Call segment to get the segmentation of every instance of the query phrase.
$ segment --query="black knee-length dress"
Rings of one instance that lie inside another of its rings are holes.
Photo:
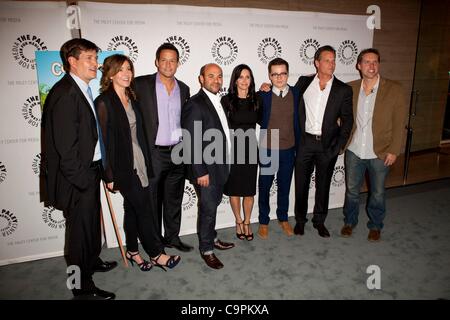
[[[222,98],[222,103],[226,112],[230,129],[234,131],[238,129],[241,129],[252,138],[245,137],[245,150],[245,155],[238,154],[238,137],[231,135],[232,139],[234,140],[232,154],[234,160],[230,168],[230,174],[223,193],[228,196],[253,196],[256,194],[257,164],[257,143],[255,130],[258,119],[258,113],[252,100],[248,98],[238,98],[233,100],[230,93]],[[255,153],[256,159],[250,156],[251,149]],[[241,163],[236,162],[241,158]],[[231,107],[231,103],[235,104]]]

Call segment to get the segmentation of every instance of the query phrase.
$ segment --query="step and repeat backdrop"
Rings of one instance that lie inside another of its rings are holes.
[[[162,42],[172,42],[180,50],[180,64],[176,77],[189,85],[193,95],[199,90],[198,74],[201,66],[211,61],[220,65],[224,72],[223,94],[227,91],[232,70],[239,63],[247,63],[253,70],[257,87],[268,80],[267,63],[276,57],[282,57],[290,63],[290,84],[294,85],[299,76],[314,73],[313,57],[316,49],[323,45],[332,45],[337,51],[336,77],[346,82],[359,78],[355,65],[358,53],[364,48],[372,47],[373,31],[366,26],[367,16],[346,15],[239,8],[221,8],[166,5],[132,5],[80,2],[78,7],[67,8],[65,2],[0,2],[0,55],[3,67],[0,77],[0,92],[3,97],[0,133],[0,265],[54,256],[63,255],[65,221],[61,212],[50,207],[44,207],[39,200],[40,134],[41,107],[39,94],[49,89],[42,85],[38,88],[35,51],[59,51],[60,45],[71,37],[70,27],[79,26],[82,36],[94,42],[104,51],[121,51],[129,56],[135,64],[136,76],[155,72],[155,51]],[[193,186],[186,182],[184,198],[181,235],[196,233],[197,201]],[[335,168],[330,195],[330,208],[343,207],[345,180],[343,160],[340,156]],[[225,195],[218,210],[217,228],[229,227],[235,223],[228,199]],[[105,196],[102,190],[102,203],[105,225],[107,247],[117,246]],[[113,206],[122,235],[123,208],[121,195],[111,194]],[[275,218],[276,200],[276,181],[271,191],[272,218]],[[314,180],[312,178],[309,207],[311,213],[314,203]],[[292,184],[289,215],[293,215],[294,189]],[[257,221],[258,209],[256,196],[252,222]]]
[[[62,43],[71,38],[70,30],[66,26],[66,3],[32,2],[18,2],[0,2],[0,57],[2,69],[0,76],[1,114],[0,119],[0,265],[54,256],[62,254],[64,239],[65,220],[61,212],[44,206],[40,203],[39,188],[40,160],[40,131],[41,111],[35,59],[35,51],[59,50]]]

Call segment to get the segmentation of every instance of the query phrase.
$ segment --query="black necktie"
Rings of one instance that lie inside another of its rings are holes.
[[[281,89],[279,96],[281,98],[283,98],[283,92]]]

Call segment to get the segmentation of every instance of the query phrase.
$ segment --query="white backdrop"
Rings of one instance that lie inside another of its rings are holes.
[[[191,94],[196,93],[199,88],[197,77],[200,67],[207,62],[215,62],[221,65],[224,71],[224,93],[227,89],[231,70],[239,63],[248,63],[254,72],[257,86],[267,79],[267,62],[277,56],[284,57],[290,64],[290,84],[295,84],[299,75],[314,73],[312,58],[317,47],[327,44],[334,46],[338,50],[336,76],[345,82],[356,79],[358,75],[354,66],[356,57],[360,50],[372,45],[373,32],[366,27],[367,16],[362,16],[249,9],[210,8],[167,5],[126,5],[80,2],[82,36],[93,41],[104,50],[124,50],[135,62],[136,76],[155,72],[154,60],[157,47],[166,40],[172,42],[180,49],[181,61],[177,76],[191,87]],[[3,68],[0,77],[0,93],[2,97],[2,115],[0,125],[0,265],[60,255],[63,251],[65,221],[60,211],[44,207],[39,201],[39,189],[38,178],[40,159],[40,113],[36,74],[33,61],[35,50],[59,50],[61,44],[70,38],[70,31],[66,26],[65,2],[0,2],[0,56]],[[183,201],[182,234],[196,233],[196,196],[192,187],[187,183]],[[341,157],[336,166],[331,188],[330,207],[341,207],[343,203],[344,181],[343,165]],[[217,215],[217,228],[234,225],[234,220],[228,200],[225,196]],[[114,208],[121,227],[123,211],[121,195],[113,195]],[[109,219],[105,219],[108,247],[117,245]],[[272,189],[272,218],[275,218],[276,190],[275,185]],[[311,182],[310,211],[313,205],[314,183]],[[289,215],[293,215],[293,191],[292,187]],[[252,221],[257,221],[258,209],[255,204]],[[108,212],[102,192],[104,215]]]
[[[220,64],[224,72],[224,93],[229,85],[229,81],[233,68],[240,63],[246,63],[253,69],[257,87],[263,82],[268,80],[267,63],[275,57],[282,57],[290,63],[290,84],[294,85],[299,76],[314,73],[313,56],[318,47],[328,44],[333,46],[337,51],[336,76],[345,82],[359,78],[355,65],[357,55],[361,49],[372,46],[373,32],[366,27],[367,16],[344,15],[237,8],[220,8],[160,5],[129,5],[80,2],[81,16],[81,27],[83,36],[93,41],[104,50],[122,50],[131,57],[135,64],[136,76],[156,72],[155,53],[160,44],[167,41],[174,43],[180,51],[180,65],[176,77],[188,84],[191,89],[191,94],[195,94],[200,88],[197,78],[201,66],[211,61]],[[183,203],[181,234],[195,233],[197,215],[196,198],[193,186],[187,183]],[[330,194],[330,208],[342,207],[344,198],[344,173],[343,160],[340,156],[334,172]],[[224,196],[222,203],[219,207],[216,226],[220,228],[234,225],[234,218],[229,203],[228,197]],[[123,216],[122,197],[114,194],[113,201],[115,211],[121,226]],[[108,220],[107,246],[117,246],[115,234]],[[271,192],[271,219],[276,218],[276,185]],[[309,213],[314,206],[314,182],[311,182]],[[294,196],[294,188],[292,184],[290,200],[289,216],[293,216]],[[252,221],[257,221],[258,209],[256,195]],[[106,208],[105,198],[102,206]]]
[[[70,38],[70,30],[65,28],[66,20],[65,16],[66,4],[51,2],[0,2],[0,60],[2,64],[0,75],[0,95],[2,99],[0,123],[0,250],[0,265],[59,255],[63,252],[65,220],[60,211],[45,207],[39,201],[40,137],[40,127],[41,113],[35,65],[35,50],[59,50],[61,44]]]

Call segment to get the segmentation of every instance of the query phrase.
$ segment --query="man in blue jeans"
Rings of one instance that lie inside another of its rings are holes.
[[[289,69],[288,62],[280,58],[275,58],[268,64],[268,71],[272,86],[269,91],[258,91],[262,101],[260,128],[266,133],[261,134],[260,159],[259,190],[258,204],[259,208],[259,223],[258,236],[262,239],[268,239],[270,204],[270,192],[276,173],[277,181],[277,219],[282,230],[288,237],[294,234],[288,220],[289,196],[295,160],[296,148],[300,134],[298,119],[298,104],[299,96],[298,89],[288,85]]]
[[[396,160],[401,151],[405,130],[408,108],[404,98],[404,92],[398,83],[384,78],[379,75],[380,55],[377,49],[371,48],[361,51],[357,59],[357,67],[361,74],[362,79],[349,83],[353,90],[354,125],[345,156],[346,182],[346,190],[344,208],[344,225],[341,231],[342,237],[350,237],[354,228],[358,224],[359,204],[359,193],[367,170],[369,174],[370,186],[367,210],[369,218],[367,225],[369,229],[368,241],[379,241],[386,211],[385,204],[385,180],[391,166]]]

